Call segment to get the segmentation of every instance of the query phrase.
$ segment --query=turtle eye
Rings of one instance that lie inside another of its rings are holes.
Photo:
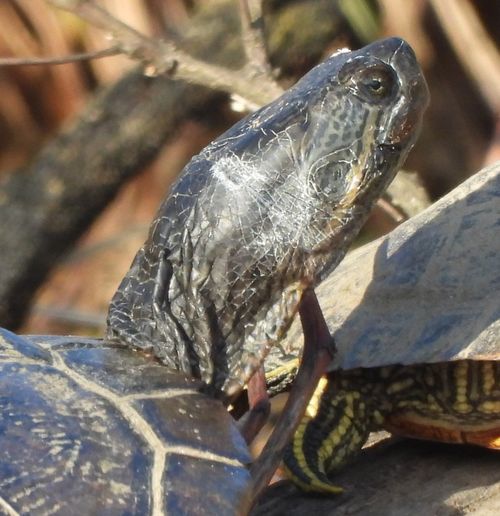
[[[390,97],[394,90],[396,85],[396,80],[392,68],[385,66],[373,66],[359,72],[358,77],[353,77],[354,81],[361,92],[375,100]]]
[[[359,59],[355,59],[345,64],[339,75],[340,82],[344,84],[357,96],[371,103],[375,103],[387,100],[393,97],[397,90],[398,80],[394,69],[390,66],[380,61],[368,63],[364,60]]]

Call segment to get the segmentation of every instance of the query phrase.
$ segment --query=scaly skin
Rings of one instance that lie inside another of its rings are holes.
[[[412,437],[454,443],[467,443],[500,450],[500,363],[496,361],[482,361],[462,360],[453,362],[404,366],[399,365],[334,372],[320,384],[285,456],[285,467],[292,480],[303,489],[336,494],[343,490],[328,480],[331,474],[342,467],[360,451],[370,432],[383,429]]]
[[[313,287],[338,265],[374,204],[398,170],[415,141],[430,95],[412,49],[403,41],[393,37],[352,52],[337,53],[311,71],[280,98],[235,125],[190,161],[157,214],[148,238],[111,302],[108,320],[108,337],[153,352],[166,366],[202,380],[210,393],[228,400],[238,394],[267,356],[281,362],[279,343],[294,318],[303,292]]]

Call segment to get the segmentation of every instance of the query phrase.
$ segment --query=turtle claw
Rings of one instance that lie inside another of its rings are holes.
[[[309,401],[315,390],[319,380],[325,372],[333,357],[335,348],[334,342],[322,313],[317,297],[312,289],[307,289],[303,294],[299,310],[304,336],[304,349],[301,363],[285,407],[275,427],[262,452],[250,469],[254,485],[254,500],[258,497],[268,484],[281,460],[284,452],[304,414]]]
[[[238,426],[241,434],[248,445],[252,442],[268,420],[271,407],[266,387],[266,380],[264,368],[261,366],[250,379],[247,386],[249,409],[238,421]]]

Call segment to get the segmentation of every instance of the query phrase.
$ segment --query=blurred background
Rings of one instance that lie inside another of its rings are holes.
[[[0,325],[26,333],[102,335],[109,301],[146,236],[149,224],[170,184],[190,158],[243,115],[228,95],[158,77],[146,78],[135,62],[121,55],[102,59],[57,66],[0,66],[0,305]],[[487,164],[500,159],[500,58],[498,48],[500,33],[500,3],[487,0],[263,0],[266,39],[270,61],[284,87],[292,84],[316,63],[341,47],[357,48],[373,40],[390,35],[404,37],[414,48],[428,80],[432,101],[421,136],[404,169],[417,173],[409,181],[405,196],[413,197],[422,205],[435,200]],[[151,37],[171,38],[192,55],[236,69],[243,63],[237,0],[101,0],[97,2],[121,20]],[[42,0],[1,0],[0,5],[0,57],[58,56],[104,49],[110,45],[106,34],[68,13],[55,9]],[[406,209],[392,220],[385,212],[373,215],[362,241],[389,230],[412,212]],[[88,142],[84,150],[72,151],[84,140]],[[115,145],[125,132],[129,139]],[[85,175],[85,187],[77,182]]]

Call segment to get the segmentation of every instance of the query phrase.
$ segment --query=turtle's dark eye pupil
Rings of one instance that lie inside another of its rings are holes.
[[[379,92],[383,87],[382,82],[378,79],[372,79],[367,86],[375,92]]]
[[[373,76],[368,77],[364,83],[365,88],[373,95],[377,97],[382,97],[390,90],[392,82],[390,77],[382,73],[378,73]]]

